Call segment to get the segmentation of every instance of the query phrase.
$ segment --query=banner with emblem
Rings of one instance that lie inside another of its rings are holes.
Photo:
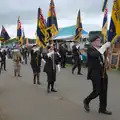
[[[76,28],[75,35],[74,39],[76,40],[80,40],[80,39],[82,36],[82,25],[81,21],[80,10],[78,12],[77,21]]]
[[[47,24],[47,30],[49,34],[49,40],[58,34],[58,27],[56,14],[55,10],[55,6],[53,0],[51,0],[48,13]]]
[[[36,43],[39,45],[43,45],[41,46],[46,47],[46,43],[49,35],[47,31],[47,28],[45,20],[43,16],[42,11],[39,7],[38,9],[38,13],[37,24],[36,39]],[[39,42],[40,42],[40,43],[39,44]]]
[[[110,24],[108,36],[108,41],[112,42],[113,44],[115,42],[116,38],[120,36],[120,0],[114,0],[112,11],[111,19]]]
[[[107,40],[107,35],[108,37],[107,33],[108,21],[107,15],[108,17],[108,10],[106,6],[104,13],[104,16],[102,30],[102,34],[104,38],[104,44]]]
[[[0,34],[0,40],[3,42],[5,42],[10,39],[10,37],[8,33],[2,24],[1,36]]]
[[[20,46],[21,45],[23,44],[23,42],[22,29],[21,20],[20,22],[20,17],[19,15],[17,22],[17,38],[16,38],[18,41]]]

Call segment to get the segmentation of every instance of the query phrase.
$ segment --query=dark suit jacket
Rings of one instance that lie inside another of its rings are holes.
[[[88,72],[87,79],[91,79],[92,81],[93,77],[95,79],[100,79],[102,75],[103,71],[103,65],[104,67],[103,60],[101,53],[95,48],[91,46],[90,46],[87,51],[88,63]]]
[[[54,55],[54,59],[50,57],[49,58],[46,54],[45,59],[46,62],[44,66],[43,72],[46,72],[48,77],[48,82],[51,82],[56,81],[56,65],[59,64],[59,58],[58,54],[55,53]]]

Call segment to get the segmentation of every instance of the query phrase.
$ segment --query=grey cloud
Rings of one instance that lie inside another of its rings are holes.
[[[1,0],[0,7],[0,24],[16,24],[17,18],[19,16],[21,16],[21,21],[27,23],[34,21],[36,21],[37,17],[37,8],[40,6],[46,19],[49,7],[50,0]],[[96,16],[102,13],[101,11],[103,3],[103,0],[54,0],[55,5],[56,9],[57,18],[60,19],[76,19],[77,13],[80,8],[81,12],[85,14],[85,16],[90,16],[88,17]],[[108,7],[109,7],[109,11],[111,12],[112,4],[113,0],[109,0]]]

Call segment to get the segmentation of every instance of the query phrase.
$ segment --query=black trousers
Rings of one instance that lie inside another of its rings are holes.
[[[50,86],[51,86],[51,90],[54,90],[54,81],[52,82],[48,82],[48,84],[47,89],[50,90]]]
[[[74,61],[74,62],[72,69],[73,73],[74,71],[78,66],[78,74],[81,73],[81,62],[80,61],[78,62],[79,61]]]
[[[39,73],[34,73],[33,83],[36,84],[36,77],[37,79],[37,84],[40,84],[40,73],[38,72]]]
[[[6,60],[2,62],[1,64],[1,68],[2,70],[4,65],[4,70],[6,70]]]
[[[61,67],[64,68],[66,63],[66,56],[64,55],[65,56],[61,56]]]
[[[88,105],[92,99],[94,99],[99,96],[99,102],[100,102],[99,106],[99,110],[103,111],[106,110],[107,104],[107,95],[108,81],[108,77],[106,73],[104,79],[102,77],[100,80],[98,76],[98,80],[96,79],[94,79],[92,80],[93,90],[90,94],[85,100]]]
[[[0,67],[0,75],[1,73],[1,65]]]

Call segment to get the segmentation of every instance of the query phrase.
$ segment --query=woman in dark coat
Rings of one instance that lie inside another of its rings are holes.
[[[42,56],[41,58],[41,54],[39,50],[40,49],[34,48],[36,49],[32,49],[31,52],[31,62],[30,62],[33,72],[34,77],[33,80],[33,84],[36,84],[36,77],[37,79],[37,84],[41,85],[40,84],[39,78],[40,74],[41,60]]]
[[[50,91],[50,85],[51,87],[51,91],[53,92],[57,92],[54,88],[54,83],[56,80],[56,65],[58,68],[58,72],[60,69],[60,64],[59,66],[60,58],[60,57],[58,53],[56,51],[55,53],[54,46],[49,46],[48,48],[48,52],[46,56],[45,55],[45,60],[46,62],[44,67],[44,71],[45,73],[46,71],[48,84],[47,89],[48,94]]]

